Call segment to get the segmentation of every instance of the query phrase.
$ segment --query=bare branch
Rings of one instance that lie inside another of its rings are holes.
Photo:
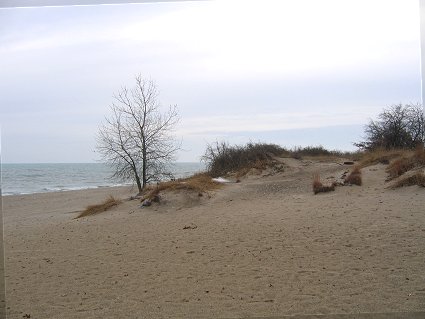
[[[398,104],[383,110],[383,112],[379,114],[377,122],[372,120],[365,127],[365,141],[353,144],[356,146],[363,149],[374,149],[380,147],[389,149],[392,148],[414,148],[420,143],[425,143],[424,124],[424,113],[421,105],[406,105]]]
[[[172,133],[179,120],[177,106],[170,107],[167,112],[161,114],[158,99],[158,91],[155,84],[152,80],[146,80],[139,75],[135,77],[136,83],[135,87],[129,90],[125,86],[118,93],[113,96],[114,100],[111,106],[111,115],[100,128],[97,138],[97,148],[103,159],[115,168],[114,176],[123,179],[133,179],[141,192],[147,183],[172,176],[170,170],[171,162],[175,160],[175,155],[181,145],[176,143]]]

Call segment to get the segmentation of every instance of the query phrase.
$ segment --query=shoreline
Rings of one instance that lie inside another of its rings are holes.
[[[129,188],[136,187],[135,185],[131,184],[125,184],[121,185],[102,186],[84,187],[72,189],[53,190],[36,192],[28,193],[6,194],[2,193],[3,198],[7,197],[18,196],[25,196],[47,194],[57,193],[72,192],[87,191],[101,189],[106,189],[125,188]]]
[[[31,220],[35,217],[40,218],[50,218],[57,219],[62,215],[70,213],[76,213],[83,210],[89,205],[96,204],[104,200],[110,195],[124,199],[134,195],[135,189],[131,186],[118,186],[114,187],[108,187],[91,189],[75,190],[55,192],[38,193],[17,195],[2,196],[3,207],[2,211],[3,215],[3,222],[5,229],[9,222],[16,223],[18,218],[21,223]]]
[[[114,171],[109,165],[102,163],[34,163],[32,164],[4,164],[2,172],[2,183],[1,188],[3,196],[24,195],[78,190],[93,189],[106,187],[129,186],[133,184],[131,180],[124,180],[117,178],[112,178]],[[173,174],[178,178],[193,174],[202,169],[202,164],[194,162],[179,162],[172,165]]]

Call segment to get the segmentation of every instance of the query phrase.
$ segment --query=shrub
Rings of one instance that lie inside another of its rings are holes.
[[[255,143],[249,143],[244,146],[231,146],[225,142],[217,142],[214,144],[209,144],[202,159],[206,163],[208,172],[213,177],[223,176],[231,172],[237,172],[241,170],[246,170],[247,172],[250,168],[257,167],[261,169],[265,168],[272,160],[274,156],[279,156],[286,152],[283,148],[275,144]]]
[[[294,158],[297,159],[301,159],[304,157],[328,157],[332,158],[337,157],[347,157],[352,158],[356,157],[357,152],[345,152],[334,150],[329,150],[320,145],[318,146],[310,146],[304,147],[298,146],[289,151],[289,155]]]
[[[85,210],[79,214],[76,218],[79,218],[91,215],[93,215],[106,211],[115,206],[119,205],[122,201],[114,198],[113,196],[109,196],[106,200],[99,204],[91,205],[87,206]]]
[[[324,147],[320,145],[318,146],[314,146],[300,147],[302,146],[294,147],[291,151],[291,155],[295,158],[300,158],[303,156],[327,156],[332,155],[332,152],[324,148]]]
[[[405,148],[414,149],[418,144],[422,144],[425,142],[424,119],[423,108],[419,105],[406,105],[398,104],[385,109],[378,116],[378,120],[371,120],[365,127],[365,140],[353,145],[365,150],[371,150],[379,148],[391,149],[398,148]]]

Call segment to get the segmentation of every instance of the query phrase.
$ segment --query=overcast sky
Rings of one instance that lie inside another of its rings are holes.
[[[179,154],[179,161],[198,161],[207,144],[221,139],[237,144],[252,141],[274,142],[289,147],[297,145],[322,145],[331,149],[354,150],[352,143],[361,139],[364,124],[390,104],[420,103],[420,60],[419,5],[417,0],[352,0],[220,1],[214,1],[85,6],[23,8],[0,8],[0,119],[2,134],[2,156],[4,162],[92,162],[100,158],[95,152],[95,138],[99,125],[108,114],[113,95],[123,86],[131,87],[138,72],[155,81],[160,91],[160,100],[164,108],[177,103],[181,119],[175,135],[183,142],[183,149]]]

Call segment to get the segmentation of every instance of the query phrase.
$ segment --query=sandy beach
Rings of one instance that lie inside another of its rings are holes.
[[[230,183],[202,197],[186,192],[164,194],[160,203],[141,209],[139,200],[127,200],[112,210],[93,216],[74,219],[87,205],[98,203],[110,195],[125,199],[137,192],[129,188],[113,188],[3,197],[6,275],[7,318],[235,318],[317,314],[346,314],[395,312],[417,314],[425,310],[425,188],[413,186],[392,190],[387,188],[385,166],[381,164],[362,169],[363,186],[338,186],[334,192],[314,195],[311,186],[313,172],[320,172],[322,180],[336,179],[351,168],[340,160],[322,161],[288,159],[283,159],[284,171],[273,175],[253,174],[238,183]]]

